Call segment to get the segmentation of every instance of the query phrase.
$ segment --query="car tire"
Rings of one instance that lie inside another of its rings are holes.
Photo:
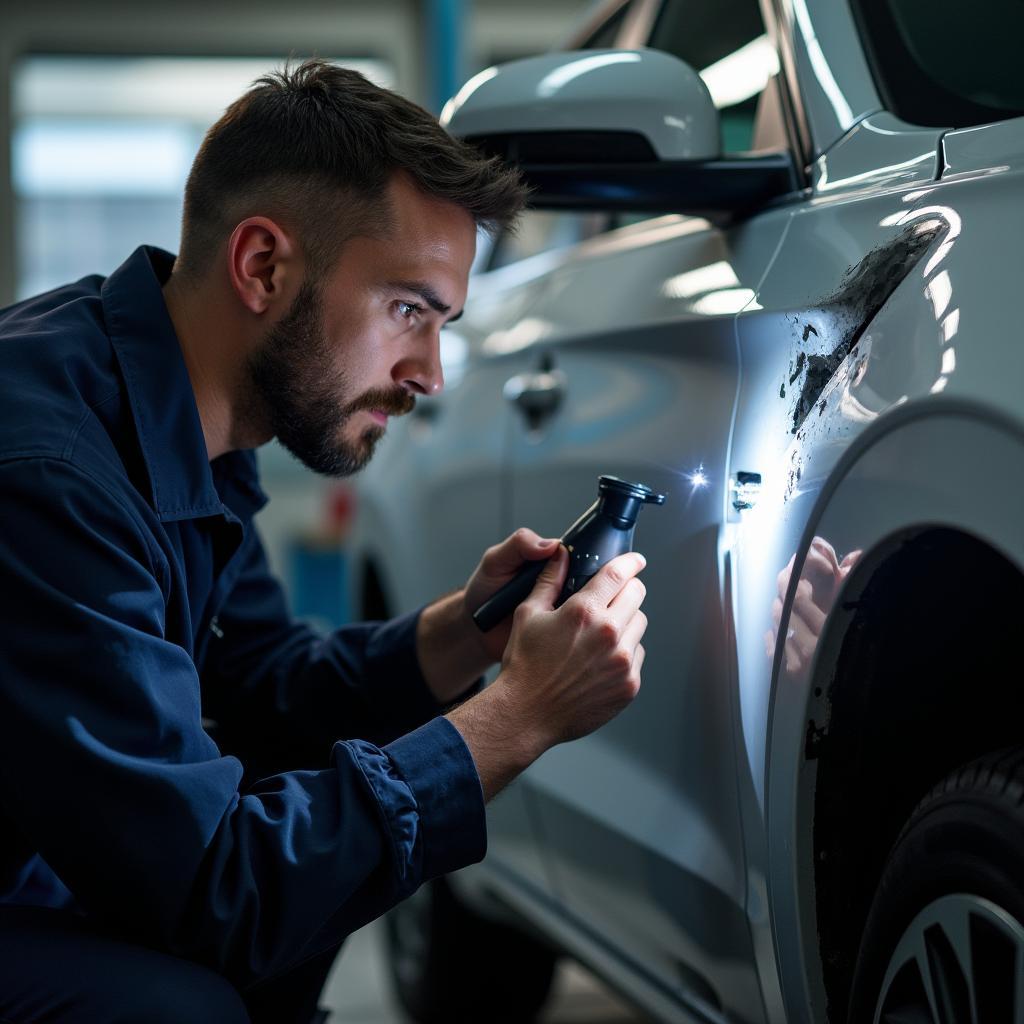
[[[869,913],[854,974],[848,1020],[852,1024],[886,1024],[904,1020],[926,1024],[968,1024],[1024,1019],[1024,813],[1024,749],[1016,748],[983,757],[950,774],[914,810],[891,852]]]
[[[485,1020],[494,1024],[527,1024],[534,1019],[549,995],[557,958],[553,951],[516,929],[484,919],[461,904],[447,881],[443,877],[424,884],[414,895],[393,909],[385,919],[386,958],[392,987],[403,1009],[416,1024],[460,1024]]]

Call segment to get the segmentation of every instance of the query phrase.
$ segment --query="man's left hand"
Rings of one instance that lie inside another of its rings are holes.
[[[500,661],[513,626],[511,614],[502,622],[486,633],[480,633],[470,617],[480,606],[518,573],[527,562],[554,557],[560,542],[557,538],[544,539],[530,529],[520,528],[502,542],[487,549],[463,591],[463,599],[470,625],[476,632],[489,663]]]

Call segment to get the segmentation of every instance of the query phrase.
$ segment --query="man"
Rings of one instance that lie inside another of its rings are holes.
[[[207,134],[187,184],[180,256],[142,248],[108,278],[90,277],[0,313],[5,373],[0,438],[0,1014],[3,1021],[309,1021],[329,961],[347,934],[387,910],[427,879],[480,859],[485,851],[484,803],[550,746],[598,728],[636,696],[643,659],[642,557],[630,554],[608,564],[585,590],[554,610],[567,564],[563,548],[524,529],[488,551],[464,589],[393,623],[356,625],[322,638],[290,620],[251,522],[262,503],[252,450],[275,437],[317,472],[343,476],[365,464],[391,416],[442,389],[438,331],[462,310],[478,226],[509,225],[523,204],[524,190],[514,174],[447,136],[427,112],[346,70],[310,62],[259,81]],[[532,594],[513,618],[484,637],[469,615],[528,559],[552,558]],[[492,685],[474,695],[473,683],[488,664],[500,659],[503,668]],[[217,744],[203,728],[203,717],[218,722]]]

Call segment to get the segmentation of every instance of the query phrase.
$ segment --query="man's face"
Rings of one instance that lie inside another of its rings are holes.
[[[417,394],[436,395],[443,386],[439,351],[441,327],[461,312],[475,250],[476,228],[472,216],[458,206],[427,197],[401,175],[390,183],[391,229],[384,238],[357,237],[347,241],[335,266],[320,284],[304,283],[289,311],[271,327],[246,364],[242,405],[246,419],[259,419],[294,456],[319,474],[346,476],[364,467],[385,431],[388,417],[411,412]]]

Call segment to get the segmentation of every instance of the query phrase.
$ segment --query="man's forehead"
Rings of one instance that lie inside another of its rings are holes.
[[[397,229],[407,234],[416,235],[422,232],[432,232],[464,240],[467,236],[472,238],[475,246],[476,225],[473,217],[467,210],[456,203],[427,193],[405,172],[398,172],[389,180],[387,193],[393,229]]]

